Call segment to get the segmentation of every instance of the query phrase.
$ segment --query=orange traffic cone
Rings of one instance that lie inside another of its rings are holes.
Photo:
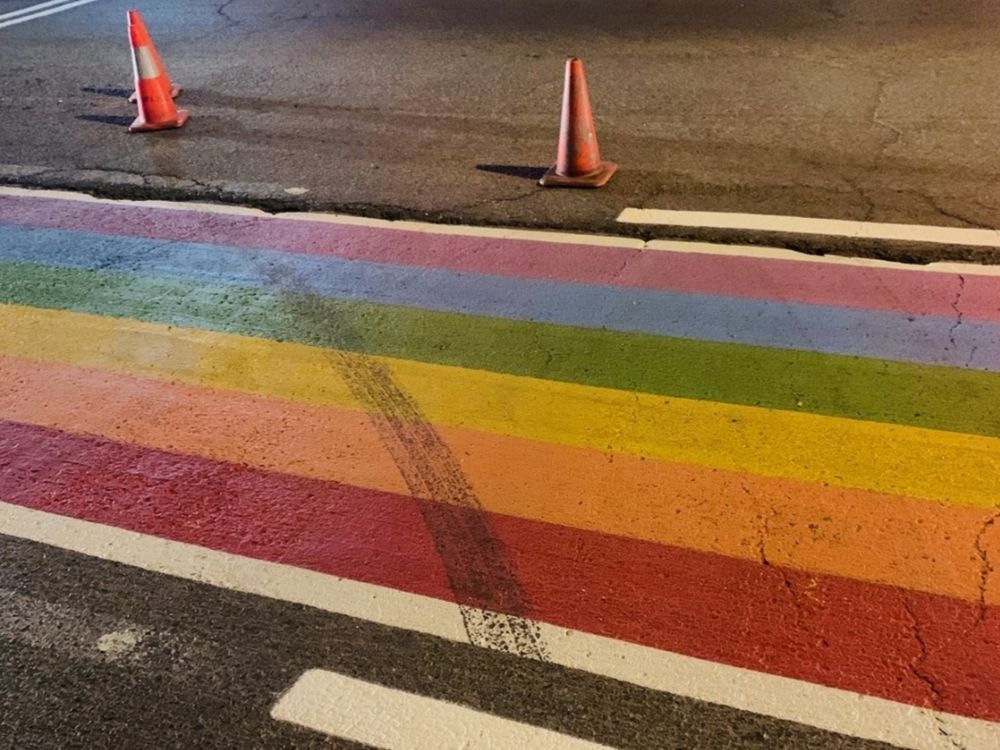
[[[135,78],[139,115],[129,127],[129,132],[146,132],[181,127],[187,122],[190,113],[185,110],[178,110],[173,102],[170,82],[158,59],[151,40],[138,12],[132,9],[128,14],[129,34]]]
[[[181,87],[172,83],[165,67],[155,47],[152,42],[144,23],[138,10],[128,10],[129,26],[135,25],[141,29],[141,33],[149,42],[148,47],[156,68],[167,80],[170,90],[171,97],[176,98],[183,91]],[[135,103],[138,99],[138,92],[134,91],[129,97],[128,102]]]
[[[616,164],[601,159],[582,61],[574,57],[567,60],[560,130],[556,164],[541,178],[539,184],[548,187],[566,187],[597,188],[607,183],[618,168]]]

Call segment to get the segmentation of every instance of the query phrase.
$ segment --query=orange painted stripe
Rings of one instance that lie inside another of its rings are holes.
[[[975,542],[993,512],[982,509],[670,463],[448,427],[437,428],[454,451],[487,511],[732,556],[769,562],[808,571],[888,584],[975,601],[979,599],[981,564]],[[405,494],[406,487],[366,416],[347,410],[151,380],[108,372],[0,356],[0,418],[89,434],[233,463]],[[1000,559],[1000,534],[985,533],[979,543],[993,559]],[[986,602],[1000,604],[1000,585],[991,580]]]

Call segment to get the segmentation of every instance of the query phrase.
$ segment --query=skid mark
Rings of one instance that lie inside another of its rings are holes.
[[[454,454],[413,398],[397,383],[387,365],[365,354],[329,351],[327,359],[365,411],[411,493],[418,498],[421,515],[445,569],[451,591],[460,607],[468,638],[473,644],[544,661],[547,653],[536,623],[528,622],[532,610],[502,540],[498,536]],[[348,316],[331,314],[329,306],[312,306],[310,281],[285,268],[270,267],[266,271],[277,281],[301,296],[288,298],[289,312],[308,321],[323,323],[333,332],[338,345],[347,348],[361,336]]]
[[[414,399],[400,388],[385,365],[369,357],[334,352],[329,356],[355,396],[362,403],[413,496],[431,499],[420,503],[421,514],[445,568],[451,589],[461,607],[468,635],[473,643],[538,659],[545,658],[537,627],[523,619],[531,614],[522,589],[502,541],[498,537],[452,451],[423,414]]]

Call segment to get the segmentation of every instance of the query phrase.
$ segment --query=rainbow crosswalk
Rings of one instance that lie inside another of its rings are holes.
[[[367,222],[113,203],[10,191],[0,197],[0,496],[5,503],[336,576],[734,667],[976,720],[987,735],[1000,723],[1000,584],[992,570],[1000,552],[1000,275],[985,269],[933,268],[647,249],[632,244],[384,226]]]

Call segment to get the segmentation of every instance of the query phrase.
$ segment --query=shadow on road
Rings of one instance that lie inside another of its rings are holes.
[[[506,165],[479,164],[475,168],[481,171],[521,178],[536,181],[540,179],[548,170],[544,167],[537,167]]]
[[[130,96],[133,90],[129,89],[108,87],[99,87],[87,86],[80,89],[83,93],[92,93],[105,96],[126,98]]]
[[[81,115],[77,115],[75,119],[85,121],[118,126],[127,126],[131,124],[136,117],[133,115],[126,116],[112,115],[86,114]]]

